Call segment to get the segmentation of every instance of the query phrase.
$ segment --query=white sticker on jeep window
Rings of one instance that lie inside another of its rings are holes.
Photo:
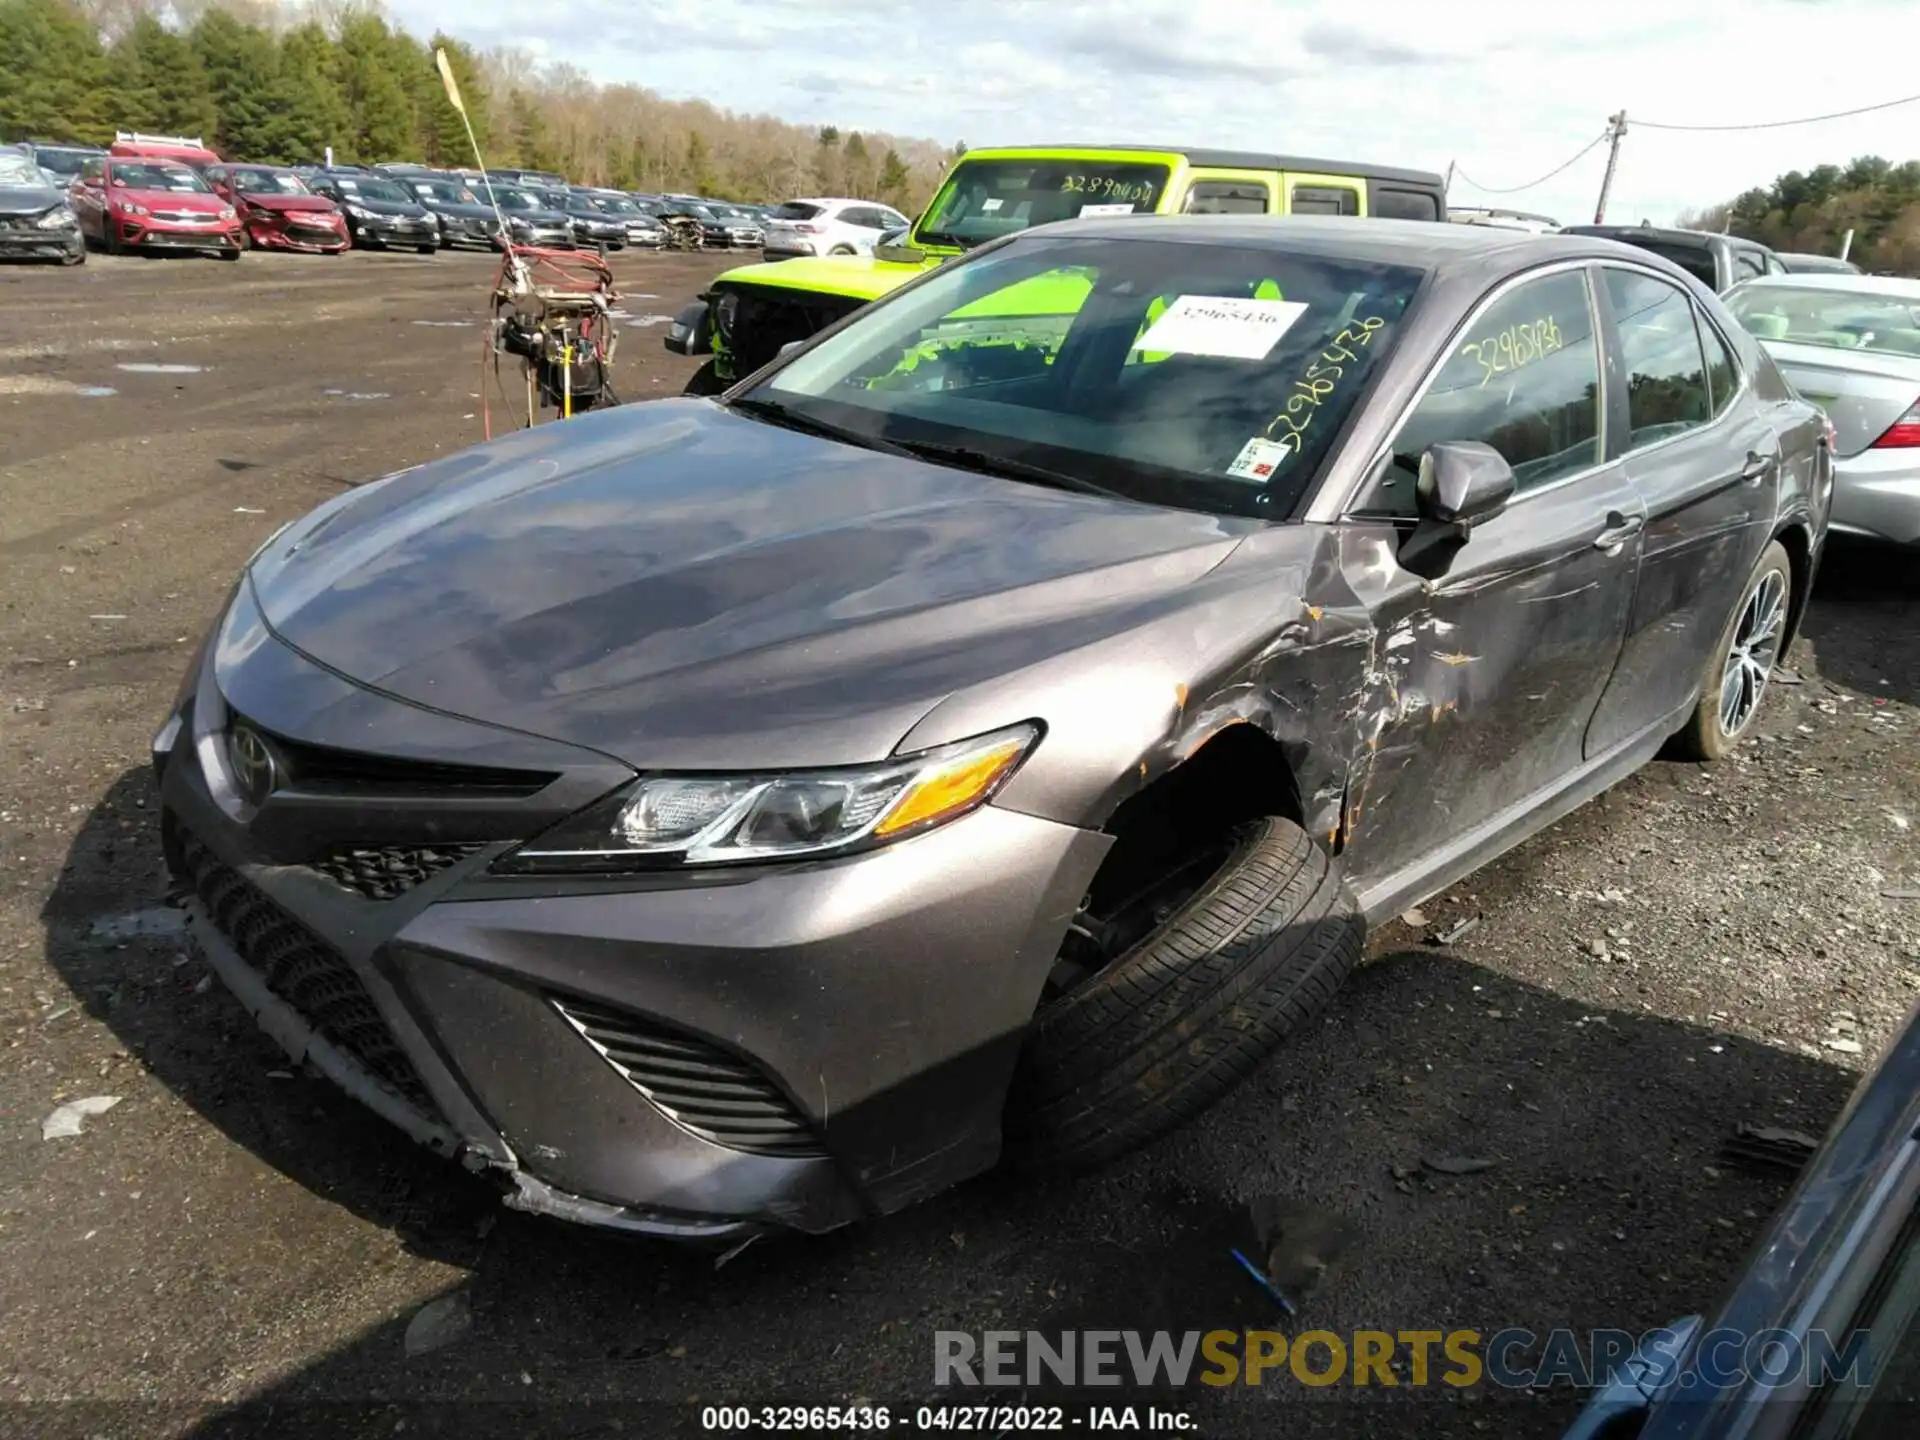
[[[1285,440],[1275,441],[1260,436],[1248,440],[1227,470],[1228,476],[1264,484],[1270,479],[1277,468],[1292,452],[1292,444]]]
[[[1078,217],[1083,218],[1134,213],[1135,207],[1132,202],[1125,203],[1094,203],[1082,205],[1077,212]]]
[[[1262,360],[1308,308],[1304,302],[1195,295],[1183,295],[1174,300],[1131,348],[1139,351]]]
[[[997,197],[983,199],[981,207],[983,212],[988,213],[996,212],[1002,208],[1003,200]]]

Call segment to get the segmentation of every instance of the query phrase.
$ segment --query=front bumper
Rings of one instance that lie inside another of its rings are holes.
[[[1836,532],[1908,546],[1920,546],[1920,448],[1875,449],[1835,460],[1833,498],[1829,526]]]
[[[296,224],[291,221],[277,223],[251,218],[246,224],[249,240],[255,247],[309,253],[339,253],[349,247],[350,237],[344,225],[320,225]]]
[[[163,250],[196,250],[218,252],[239,249],[240,226],[238,220],[205,224],[190,222],[171,222],[115,215],[109,216],[106,223],[113,226],[121,243],[127,246]]]
[[[440,228],[433,222],[400,217],[368,219],[353,217],[348,222],[353,240],[364,245],[417,247],[426,246],[440,247]]]
[[[0,217],[0,258],[30,258],[61,259],[84,253],[85,244],[83,235],[77,226],[60,229],[47,229],[36,226],[29,220],[17,222]]]
[[[498,224],[485,224],[475,227],[462,224],[447,223],[443,225],[441,233],[441,245],[450,248],[460,247],[490,250],[499,249]]]
[[[250,615],[244,593],[235,613],[254,640],[208,647],[236,659],[216,683],[214,658],[204,660],[192,700],[155,740],[169,866],[194,901],[194,929],[209,962],[273,1037],[422,1142],[511,1182],[510,1205],[665,1236],[718,1238],[780,1228],[816,1232],[915,1202],[991,1165],[998,1156],[1000,1112],[1022,1034],[1065,926],[1108,844],[1104,837],[991,807],[920,838],[837,862],[595,881],[492,877],[487,866],[516,839],[630,774],[603,757],[424,712],[349,685],[273,640]],[[485,752],[558,777],[528,798],[451,847],[406,821],[400,804],[279,791],[254,812],[236,802],[222,739],[235,712],[287,743],[421,753],[421,738],[463,761]],[[325,837],[345,823],[360,830],[344,869]],[[372,814],[394,843],[364,832]]]

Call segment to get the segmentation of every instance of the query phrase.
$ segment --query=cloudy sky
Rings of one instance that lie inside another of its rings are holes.
[[[1911,0],[1345,0],[958,0],[574,0],[565,39],[555,38],[544,7],[490,0],[388,0],[391,11],[422,35],[437,26],[480,46],[521,43],[612,80],[804,123],[873,128],[977,145],[1054,139],[1214,144],[1445,168],[1459,165],[1452,200],[1541,210],[1567,223],[1591,218],[1605,163],[1601,145],[1549,182],[1508,197],[1479,188],[1524,186],[1574,155],[1623,105],[1630,119],[1608,219],[1661,221],[1794,169],[1875,152],[1897,161],[1920,156],[1920,103],[1822,124],[1744,133],[1693,133],[1633,127],[1637,119],[1674,125],[1749,124],[1843,110],[1916,93]]]

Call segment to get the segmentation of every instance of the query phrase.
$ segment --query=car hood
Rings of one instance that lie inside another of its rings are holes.
[[[416,203],[373,199],[352,195],[345,198],[340,204],[355,206],[378,215],[422,218],[430,218],[428,209]]]
[[[209,192],[141,189],[132,187],[113,187],[110,198],[127,200],[147,208],[183,212],[215,214],[228,207],[228,202],[218,195]]]
[[[16,186],[0,184],[0,216],[35,216],[64,203],[67,198],[64,193],[50,186]]]
[[[332,212],[338,209],[334,202],[324,196],[244,193],[242,197],[249,206],[277,213]]]
[[[494,213],[491,208],[483,205],[454,202],[434,202],[429,208],[441,214],[464,219],[494,219]]]
[[[968,687],[1129,630],[1168,608],[1258,524],[1057,491],[838,444],[730,414],[711,401],[677,398],[531,429],[347,493],[293,526],[254,562],[252,577],[267,622],[288,644],[354,680],[435,709],[597,749],[643,769],[853,764],[885,756],[929,709]]]

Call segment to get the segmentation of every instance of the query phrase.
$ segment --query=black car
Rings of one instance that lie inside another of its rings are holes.
[[[575,247],[573,221],[567,213],[550,207],[547,202],[534,192],[496,182],[490,192],[508,224],[514,244],[556,249],[571,249]],[[486,194],[484,182],[477,193]]]
[[[625,226],[625,243],[635,247],[658,248],[665,244],[666,231],[659,219],[649,211],[644,209],[622,191],[604,189],[575,190],[576,195],[599,212],[621,220]]]
[[[824,1230],[926,1198],[1010,1154],[1040,1167],[1091,1166],[1201,1113],[1319,1013],[1359,957],[1366,928],[1453,884],[1667,750],[1718,759],[1751,734],[1776,660],[1792,642],[1826,538],[1828,430],[1717,298],[1665,261],[1610,242],[1413,221],[1219,216],[1075,220],[980,245],[788,352],[726,395],[616,407],[413,467],[334,497],[269,540],[247,567],[154,740],[165,848],[208,961],[277,1040],[415,1138],[505,1180],[518,1207],[653,1234],[737,1239],[764,1229]]]
[[[107,152],[99,147],[31,141],[22,147],[42,168],[52,174],[59,183],[70,186],[77,177],[88,160],[104,156]]]
[[[432,212],[395,180],[369,172],[336,169],[320,171],[307,182],[315,193],[334,199],[345,214],[353,244],[359,248],[411,248],[422,254],[433,254],[440,246],[440,223]]]
[[[627,243],[628,228],[625,218],[607,213],[595,205],[580,192],[568,188],[543,190],[535,192],[548,207],[566,213],[572,226],[575,245],[579,247],[604,251],[623,249]]]
[[[1719,293],[1724,293],[1740,281],[1768,274],[1787,273],[1787,267],[1773,251],[1758,242],[1723,233],[1642,225],[1635,226],[1613,225],[1576,225],[1563,228],[1565,233],[1610,239],[1644,249],[1676,264]]]
[[[396,183],[438,219],[441,246],[449,248],[499,249],[500,219],[492,207],[482,202],[463,179],[427,173],[409,173],[393,177]]]
[[[79,223],[64,191],[50,183],[45,172],[32,156],[19,149],[0,148],[0,258],[39,258],[57,260],[71,266],[85,263],[86,247]]]

